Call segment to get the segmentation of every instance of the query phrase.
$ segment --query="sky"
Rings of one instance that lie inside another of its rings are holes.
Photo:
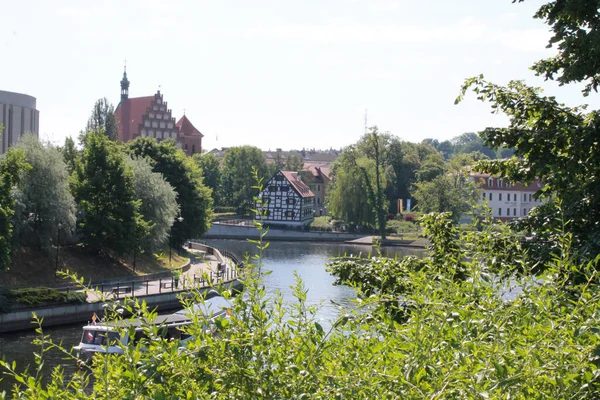
[[[510,0],[318,0],[288,1],[264,0],[247,1],[83,0],[0,0],[0,89],[36,96],[40,119],[40,138],[61,145],[67,135],[75,138],[84,127],[96,100],[105,97],[116,106],[120,100],[120,85],[125,61],[130,82],[129,97],[150,96],[160,89],[178,121],[183,112],[204,135],[203,149],[250,144],[265,149],[340,148],[356,142],[369,126],[375,125],[405,140],[419,142],[425,138],[450,139],[460,134],[508,124],[506,116],[490,114],[490,106],[476,101],[472,94],[460,105],[453,105],[464,79],[481,74],[494,83],[505,84],[512,79],[524,80],[571,106],[586,103],[600,109],[599,95],[581,96],[582,85],[559,86],[554,82],[546,82],[528,69],[534,61],[555,54],[555,50],[545,48],[550,35],[548,26],[532,17],[536,9],[547,1],[531,0],[516,5]]]

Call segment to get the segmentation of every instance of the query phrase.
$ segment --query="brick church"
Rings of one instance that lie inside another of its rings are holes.
[[[121,83],[121,100],[115,111],[118,128],[118,137],[120,142],[127,142],[141,136],[154,138],[158,141],[169,138],[175,139],[178,147],[182,149],[188,156],[201,152],[203,135],[184,114],[176,123],[171,111],[164,100],[160,90],[152,96],[129,98],[129,82],[125,68]]]

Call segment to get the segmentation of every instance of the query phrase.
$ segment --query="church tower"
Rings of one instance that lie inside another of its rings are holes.
[[[127,77],[126,69],[125,65],[124,70],[123,77],[120,83],[121,87],[121,103],[127,100],[128,98],[128,91],[130,82],[129,81]]]

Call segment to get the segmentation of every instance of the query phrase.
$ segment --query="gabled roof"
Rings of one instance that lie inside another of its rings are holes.
[[[126,141],[130,140],[132,134],[137,132],[139,125],[142,121],[142,117],[150,107],[155,96],[147,96],[145,97],[129,98],[119,104],[116,109],[115,114],[117,120],[119,132],[119,136],[121,140]]]
[[[314,193],[310,190],[309,186],[300,180],[297,172],[289,171],[280,171],[283,176],[288,180],[296,192],[302,197],[314,197]]]
[[[176,125],[179,130],[179,134],[187,135],[204,136],[199,130],[198,131],[184,114],[180,119],[176,124]]]

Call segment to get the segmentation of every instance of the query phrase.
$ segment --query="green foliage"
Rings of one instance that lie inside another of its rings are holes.
[[[118,128],[113,105],[109,102],[107,98],[103,98],[96,101],[93,108],[85,129],[85,132],[95,131],[98,132],[103,132],[109,140],[116,141],[118,138]]]
[[[574,82],[587,81],[583,94],[588,95],[592,89],[596,92],[600,81],[600,67],[597,62],[600,43],[600,15],[598,11],[600,7],[600,0],[553,0],[541,6],[536,13],[534,17],[545,21],[552,29],[553,35],[550,39],[547,47],[556,47],[559,52],[556,56],[536,62],[532,68],[538,75],[542,75],[547,79],[556,79],[562,85]]]
[[[380,257],[337,259],[330,267],[340,282],[355,286],[360,295],[353,308],[340,309],[340,316],[328,326],[315,318],[316,307],[307,304],[306,288],[297,276],[292,291],[295,301],[285,304],[281,294],[266,297],[260,257],[267,244],[257,240],[258,255],[248,260],[243,280],[246,294],[231,299],[231,318],[210,321],[212,316],[189,312],[194,322],[186,330],[194,339],[183,349],[177,341],[167,340],[151,322],[157,316],[141,304],[123,306],[148,322],[142,324],[146,338],[135,345],[123,346],[123,355],[95,355],[91,379],[81,370],[66,380],[58,369],[50,382],[42,386],[41,367],[48,350],[61,348],[41,332],[35,370],[18,373],[16,365],[0,360],[3,371],[17,382],[12,394],[16,398],[225,398],[345,398],[359,399],[400,398],[597,398],[600,394],[599,368],[597,359],[600,294],[592,282],[597,281],[596,262],[576,266],[566,258],[552,260],[542,282],[525,275],[494,275],[497,257],[517,265],[524,249],[509,247],[509,255],[497,242],[488,219],[479,231],[459,232],[445,215],[427,215],[422,221],[433,246],[427,257],[395,259]],[[566,279],[565,270],[578,270],[586,279],[579,283]],[[202,293],[185,304],[205,302]],[[510,298],[506,294],[507,287],[520,287]],[[108,318],[120,318],[109,306]],[[568,237],[562,247],[568,253]],[[216,335],[205,327],[213,326]]]
[[[203,179],[203,183],[212,190],[213,203],[215,206],[220,205],[221,183],[221,168],[219,159],[211,153],[204,154],[194,154],[193,159],[202,170]]]
[[[177,194],[173,188],[160,173],[152,172],[152,167],[146,159],[140,158],[127,158],[128,162],[132,168],[133,172],[134,190],[136,199],[141,200],[141,205],[139,210],[144,221],[147,221],[149,231],[147,235],[142,235],[140,246],[142,250],[152,253],[160,249],[167,239],[172,225],[179,212],[179,208],[177,204]]]
[[[516,148],[515,157],[507,160],[485,160],[478,163],[478,169],[519,182],[532,182],[539,178],[545,185],[536,195],[543,198],[553,195],[560,201],[552,208],[548,208],[547,218],[531,218],[527,229],[544,233],[544,219],[555,220],[551,216],[559,212],[557,205],[561,204],[564,219],[570,221],[566,228],[575,235],[578,247],[584,248],[584,252],[593,256],[600,250],[600,228],[598,224],[600,217],[600,154],[599,133],[600,116],[597,111],[584,112],[584,107],[568,107],[560,103],[553,97],[541,96],[541,89],[532,88],[519,81],[512,81],[505,87],[489,83],[480,76],[466,80],[459,101],[467,90],[472,89],[480,100],[490,102],[493,109],[508,114],[511,124],[506,128],[489,128],[480,134],[492,146],[508,146]]]
[[[6,300],[7,304],[12,305],[36,306],[40,305],[57,304],[85,304],[87,301],[87,297],[85,293],[81,292],[65,292],[54,289],[41,287],[37,287],[33,288],[25,288],[9,290],[3,293]]]
[[[21,172],[32,168],[26,161],[25,154],[20,150],[10,147],[0,160],[0,270],[9,268],[12,259],[13,229],[12,218],[14,214],[15,201],[11,193],[14,187],[18,185],[20,180]]]
[[[186,157],[183,151],[178,148],[173,140],[164,140],[159,143],[154,138],[145,138],[141,137],[127,144],[126,151],[133,156],[146,158],[153,166],[153,172],[161,173],[177,194],[177,201],[183,221],[173,224],[171,238],[173,246],[180,246],[188,239],[201,237],[209,228],[212,220],[213,206],[211,190],[203,184],[202,171],[193,159]]]
[[[453,175],[441,175],[428,182],[419,182],[415,186],[414,196],[418,203],[417,207],[422,213],[439,212],[450,212],[455,223],[458,223],[462,215],[472,210],[476,202],[479,197],[479,193],[474,183],[469,181],[461,174],[457,176]]]
[[[48,144],[44,145],[34,135],[28,134],[21,137],[17,148],[25,154],[26,162],[32,167],[21,172],[20,183],[13,191],[13,195],[16,200],[15,217],[15,235],[21,245],[34,244],[40,247],[46,247],[56,241],[59,226],[64,238],[74,231],[76,222],[76,208],[74,200],[69,188],[69,174],[61,152],[56,148]]]
[[[86,135],[82,162],[76,172],[76,177],[73,187],[73,191],[76,201],[79,205],[79,214],[78,224],[82,242],[91,250],[97,252],[107,249],[113,250],[120,254],[126,253],[134,249],[139,241],[142,232],[147,230],[139,212],[141,202],[135,198],[133,172],[126,162],[125,157],[116,143],[109,140],[104,134],[97,132],[90,132]]]
[[[68,173],[71,174],[77,169],[77,166],[80,161],[81,153],[76,149],[74,140],[68,136],[65,140],[65,144],[62,149],[64,161],[67,167]]]
[[[286,158],[284,169],[288,171],[292,171],[297,172],[302,171],[304,165],[304,161],[302,157],[296,155],[288,154]]]
[[[222,173],[223,204],[236,207],[239,214],[247,214],[254,206],[254,202],[253,198],[258,194],[253,187],[254,180],[252,174],[253,167],[257,169],[261,177],[267,178],[267,168],[264,161],[264,157],[262,152],[259,148],[251,146],[231,147],[224,157]]]
[[[441,153],[434,153],[427,156],[423,162],[420,167],[416,172],[416,179],[419,181],[430,181],[442,174],[443,174],[445,170],[443,157]]]

